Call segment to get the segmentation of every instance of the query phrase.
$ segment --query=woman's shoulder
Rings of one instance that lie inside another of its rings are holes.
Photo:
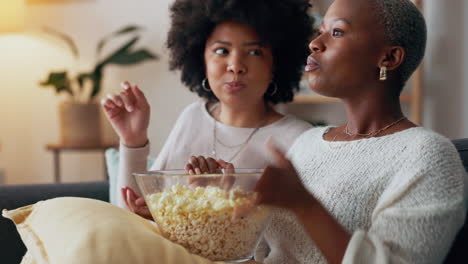
[[[203,113],[203,110],[206,104],[206,102],[202,101],[195,101],[186,106],[182,111],[180,115],[180,116],[189,115],[199,115]]]
[[[401,145],[404,145],[408,148],[416,150],[421,153],[427,152],[432,153],[438,155],[443,154],[449,152],[457,152],[455,147],[450,139],[438,133],[426,128],[422,127],[414,127],[397,133],[396,141],[401,141]]]
[[[384,142],[389,153],[394,155],[397,160],[402,164],[402,169],[410,166],[414,170],[419,170],[427,172],[431,171],[435,173],[444,174],[446,178],[445,172],[451,172],[448,174],[460,175],[465,173],[460,156],[457,150],[451,140],[444,136],[429,129],[421,127],[415,127],[397,133],[392,141]]]
[[[206,118],[206,115],[210,115],[207,113],[206,106],[206,102],[202,101],[196,101],[186,106],[181,112],[178,119],[185,122],[188,121],[195,121]]]

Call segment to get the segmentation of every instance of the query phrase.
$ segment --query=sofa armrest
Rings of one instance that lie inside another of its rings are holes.
[[[14,209],[35,203],[39,201],[58,197],[69,196],[91,198],[109,202],[109,186],[108,182],[92,182],[90,183],[47,184],[21,185],[8,185],[0,186],[0,211],[4,209]],[[2,263],[19,263],[26,252],[26,249],[13,223],[9,220],[0,216],[0,245],[1,251],[0,258]]]

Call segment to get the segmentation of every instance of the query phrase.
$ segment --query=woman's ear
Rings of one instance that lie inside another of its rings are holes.
[[[385,53],[381,60],[380,59],[378,67],[385,66],[387,67],[387,70],[394,70],[398,68],[403,62],[406,55],[405,52],[404,48],[400,46],[392,46],[387,48]]]

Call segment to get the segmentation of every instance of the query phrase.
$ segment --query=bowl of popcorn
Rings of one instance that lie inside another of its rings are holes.
[[[240,262],[252,259],[254,251],[262,235],[265,226],[269,219],[270,207],[256,204],[257,194],[254,190],[255,186],[263,171],[262,169],[235,169],[235,171],[222,170],[215,174],[206,174],[190,175],[181,170],[152,171],[143,173],[134,173],[135,178],[149,209],[163,236],[173,242],[182,245],[190,252],[201,256],[213,261]]]

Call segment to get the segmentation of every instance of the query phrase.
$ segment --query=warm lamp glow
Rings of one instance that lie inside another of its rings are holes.
[[[14,32],[22,30],[24,19],[24,15],[25,9],[24,0],[0,0],[0,33],[9,32]]]

